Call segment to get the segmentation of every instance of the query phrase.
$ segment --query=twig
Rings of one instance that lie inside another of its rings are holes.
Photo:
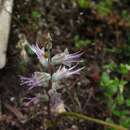
[[[128,129],[116,124],[109,123],[102,120],[90,117],[79,113],[71,112],[65,112],[60,114],[62,116],[63,116],[76,118],[81,119],[88,121],[95,122],[95,123],[103,125],[109,127],[113,128],[117,130],[128,130]]]

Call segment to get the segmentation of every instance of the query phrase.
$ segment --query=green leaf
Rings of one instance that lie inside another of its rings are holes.
[[[112,1],[110,0],[102,0],[97,4],[97,8],[96,6],[98,12],[102,15],[105,16],[106,16],[111,12],[112,8]]]
[[[130,106],[130,99],[127,99],[126,102],[126,104],[129,108]]]
[[[128,83],[128,81],[122,80],[120,80],[119,87],[120,94],[122,94],[124,90],[124,86]]]
[[[110,78],[107,72],[103,72],[101,78],[101,86],[103,86],[103,87],[107,86],[107,85],[110,80]]]
[[[78,0],[79,6],[82,8],[88,8],[92,5],[91,4],[90,0]]]
[[[41,17],[41,13],[38,11],[32,11],[32,17],[35,18],[40,18]]]
[[[119,84],[119,79],[115,78],[116,79],[110,79],[109,74],[108,76],[107,72],[103,72],[101,77],[101,81],[100,84],[106,91],[106,95],[110,97],[114,95],[112,94],[115,94],[117,92]]]
[[[130,113],[127,111],[121,111],[113,109],[112,112],[113,115],[120,117],[128,115]]]
[[[116,100],[118,104],[119,105],[120,105],[124,104],[124,100],[125,102],[124,97],[121,93],[121,95],[119,94],[116,98]]]
[[[130,117],[126,116],[123,116],[120,120],[120,124],[125,127],[128,128],[130,128]]]
[[[103,65],[105,66],[102,68],[107,69],[114,71],[116,68],[118,66],[114,63],[109,63],[111,64]]]
[[[111,80],[107,83],[109,83],[107,88],[107,92],[108,96],[112,96],[116,93],[118,89],[119,81],[118,79],[113,79],[115,80]]]
[[[120,69],[119,67],[120,73],[121,73],[125,75],[128,74],[128,73],[130,69],[130,65],[126,64],[120,64]]]

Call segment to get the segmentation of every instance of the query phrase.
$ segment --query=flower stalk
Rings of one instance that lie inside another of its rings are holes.
[[[53,70],[51,62],[51,55],[52,41],[50,35],[51,34],[48,34],[49,38],[48,41],[49,39],[47,48],[48,54],[48,72],[50,75],[51,76],[49,82],[47,91],[48,99],[49,99],[48,102],[48,115],[51,120],[51,108],[50,103],[51,105],[50,101],[51,97],[49,93],[49,90],[53,89],[52,88],[52,78]]]
[[[65,112],[60,114],[61,116],[74,118],[81,119],[88,121],[94,122],[98,124],[99,124],[109,127],[113,128],[117,130],[128,130],[128,129],[116,124],[109,123],[105,121],[98,119],[87,116],[79,113],[73,112]]]

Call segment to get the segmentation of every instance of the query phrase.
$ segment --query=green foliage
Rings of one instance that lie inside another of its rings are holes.
[[[33,12],[32,10],[32,18],[36,19],[41,17],[41,13],[38,11],[34,10]]]
[[[115,80],[110,79],[109,75],[105,72],[103,72],[101,77],[101,81],[100,85],[106,90],[105,94],[109,97],[110,97],[117,92],[118,82],[119,82],[118,79],[113,79]]]
[[[127,112],[126,110],[122,111],[123,110],[117,110],[113,109],[112,112],[112,114],[116,116],[116,118],[117,116],[119,120],[119,124],[120,124],[125,127],[128,128],[129,128],[130,120],[130,116],[129,118],[130,113],[127,109]],[[114,121],[110,118],[107,118],[107,121],[111,123]],[[108,129],[106,130],[115,130],[117,129],[110,128]]]
[[[91,6],[91,4],[90,0],[78,0],[78,3],[81,8],[87,8]]]
[[[96,9],[99,14],[103,16],[107,16],[108,14],[112,12],[113,0],[100,0],[98,3],[94,4],[94,2],[90,0],[77,0],[78,4],[79,4],[80,8],[87,8],[85,9],[89,8]]]
[[[114,6],[113,2],[115,2],[119,3],[121,1],[115,0],[101,0],[95,4],[94,3],[93,1],[89,0],[74,0],[78,2],[80,8],[83,8],[88,9],[86,8],[96,9],[96,11],[97,11],[99,15],[104,16],[106,16],[113,12]],[[128,10],[127,9],[123,9],[125,10],[121,11],[120,15],[124,20],[128,21],[129,25],[130,25],[130,15]]]
[[[129,115],[129,111],[124,111],[126,110],[122,111],[118,110],[114,109],[113,108],[112,113],[118,117],[120,117],[124,116]]]
[[[113,63],[109,63],[111,64],[104,65],[104,67],[102,68],[113,71],[116,69],[117,65]]]
[[[96,8],[99,13],[100,14],[104,16],[108,15],[112,10],[112,6],[113,0],[101,0],[96,6]]]
[[[120,125],[121,124],[125,127],[130,128],[130,115],[129,117],[130,113],[128,116],[121,116],[123,117],[119,116],[121,117],[120,121]]]
[[[130,69],[130,65],[126,64],[120,64],[120,68],[119,69],[120,73],[125,75],[128,74],[128,73]]]
[[[127,99],[126,102],[127,107],[130,107],[130,99]]]
[[[100,84],[105,90],[105,94],[109,97],[111,97],[119,91],[121,94],[123,92],[124,88],[124,86],[127,82],[123,80],[120,80],[116,77],[113,79],[112,80],[107,72],[103,72],[101,77],[101,81]],[[119,98],[121,101],[122,97],[121,97],[116,97]]]
[[[107,105],[109,110],[111,111],[112,115],[113,116],[118,117],[117,120],[123,126],[128,128],[130,123],[130,114],[129,110],[130,106],[130,99],[127,95],[126,97],[125,90],[124,92],[126,86],[128,83],[128,81],[127,80],[123,80],[123,76],[127,75],[130,69],[130,65],[126,64],[122,64],[116,65],[113,63],[109,64],[104,66],[104,71],[103,71],[101,76],[100,85],[104,90],[104,94],[106,102]],[[114,75],[110,75],[114,72],[117,72],[117,74],[113,76]],[[112,121],[113,123],[113,119],[112,118],[108,118]],[[119,79],[118,74],[122,76]]]
[[[80,39],[80,37],[79,36],[76,36],[74,37],[75,45],[76,48],[81,48],[86,47],[90,45],[93,45],[94,44],[91,40],[87,39],[89,40],[84,40]]]
[[[121,13],[122,18],[128,21],[130,25],[130,15],[128,11],[127,10],[123,10]]]

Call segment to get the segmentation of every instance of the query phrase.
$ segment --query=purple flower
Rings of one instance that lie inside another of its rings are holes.
[[[41,64],[45,67],[49,66],[48,65],[48,56],[46,52],[45,53],[45,49],[44,46],[41,50],[38,45],[38,44],[34,45],[30,45],[30,47],[32,50],[37,56]]]
[[[59,80],[70,77],[71,76],[76,74],[80,74],[80,72],[83,68],[84,70],[84,67],[77,69],[75,69],[77,66],[77,65],[70,68],[62,67],[60,66],[58,70],[52,75],[52,80],[55,81]]]
[[[52,64],[56,65],[59,64],[63,64],[70,67],[72,63],[76,63],[82,61],[78,58],[80,58],[83,53],[84,52],[79,52],[81,51],[71,54],[69,54],[67,47],[64,52],[59,54],[56,54],[56,55],[52,57]]]
[[[40,49],[38,45],[38,44],[34,45],[31,45],[30,47],[35,54],[36,54],[39,59],[43,57],[45,53],[44,48]]]
[[[43,72],[35,72],[34,75],[33,73],[31,77],[27,77],[21,76],[20,75],[21,85],[24,85],[30,87],[28,89],[30,90],[34,88],[40,86],[44,86],[45,88],[48,84],[48,82],[50,78],[50,74]]]

